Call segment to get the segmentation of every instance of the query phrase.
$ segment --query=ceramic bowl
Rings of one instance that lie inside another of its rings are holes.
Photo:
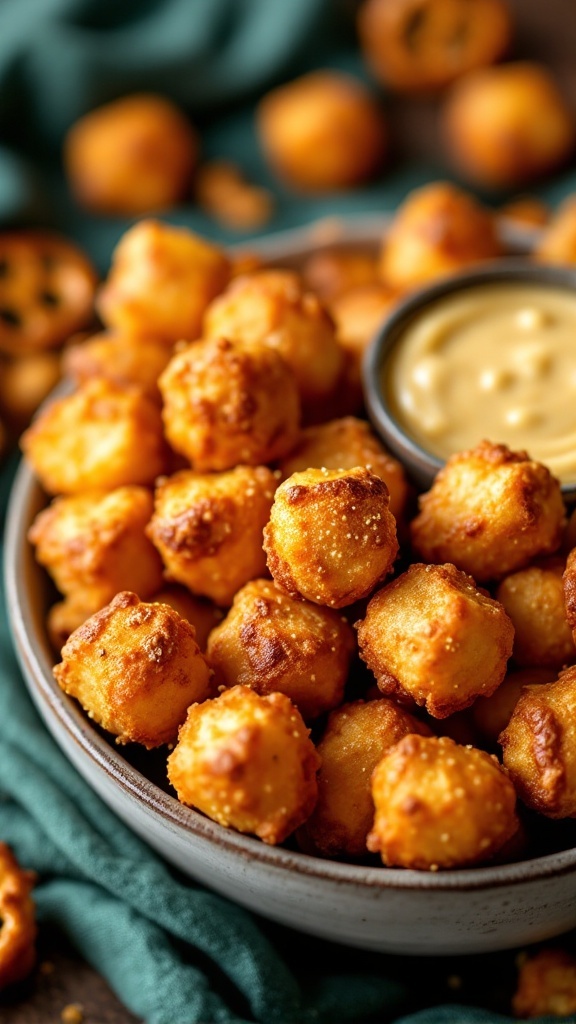
[[[275,848],[222,827],[178,802],[148,767],[154,760],[126,749],[121,753],[88,719],[77,704],[60,690],[51,673],[54,657],[45,631],[45,616],[50,590],[45,574],[36,563],[26,536],[29,525],[46,500],[29,467],[21,464],[11,497],[5,542],[7,598],[16,650],[33,700],[58,744],[89,784],[120,818],[166,859],[190,877],[259,914],[303,932],[359,948],[402,954],[451,954],[478,953],[514,947],[551,937],[576,926],[576,849],[568,849],[516,863],[435,874],[332,862],[282,848]],[[322,239],[315,232],[296,232],[260,247],[267,257],[293,264]],[[345,228],[343,237],[375,245],[383,224],[373,217]],[[344,229],[333,226],[323,240],[330,243]]]

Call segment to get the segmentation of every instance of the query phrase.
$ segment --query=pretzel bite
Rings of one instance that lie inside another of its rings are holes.
[[[374,809],[370,781],[373,770],[387,751],[408,733],[430,734],[429,728],[386,697],[366,702],[361,700],[342,705],[330,714],[326,728],[317,748],[321,759],[321,765],[318,776],[318,800],[311,816],[300,830],[297,839],[304,850],[321,856],[359,858],[367,854],[366,840],[374,819]]]
[[[153,512],[153,497],[151,491],[139,486],[126,486],[104,494],[96,492],[56,498],[49,507],[39,513],[28,532],[28,539],[35,547],[36,560],[46,568],[62,594],[72,598],[90,613],[99,610],[121,590],[128,588],[146,599],[162,586],[162,563],[158,553],[144,532]]]
[[[214,672],[214,683],[224,689],[238,684],[248,686],[263,696],[273,692],[283,692],[297,706],[304,720],[310,721],[341,703],[352,657],[356,647],[354,634],[348,623],[337,612],[311,603],[293,599],[269,580],[259,579],[248,583],[236,594],[232,607],[223,623],[213,630],[208,641],[207,658]]]
[[[126,96],[91,111],[74,123],[67,133],[64,144],[64,165],[69,185],[78,203],[93,212],[129,216],[138,216],[172,206],[189,191],[197,157],[198,141],[195,130],[177,106],[163,96],[142,93]]]
[[[222,621],[223,612],[210,601],[194,597],[186,588],[176,585],[164,587],[150,598],[153,603],[162,603],[167,604],[194,626],[196,640],[202,652],[206,651],[209,633]]]
[[[264,531],[264,543],[268,567],[276,583],[293,596],[338,609],[365,598],[391,571],[398,551],[395,519],[389,509],[389,491],[382,478],[362,466],[348,470],[311,469],[291,475],[277,490],[269,521]]]
[[[343,469],[352,469],[360,465],[370,470],[385,481],[390,495],[390,510],[397,521],[401,518],[406,502],[408,488],[403,466],[388,453],[366,422],[354,417],[344,417],[303,430],[299,441],[280,466],[283,478],[310,468]]]
[[[225,292],[209,306],[204,321],[204,333],[211,337],[226,337],[238,342],[261,343],[276,350],[286,361],[294,372],[303,403],[309,407],[331,395],[338,383],[344,364],[343,353],[336,340],[333,323],[327,312],[314,294],[305,290],[301,280],[295,272],[283,270],[264,270],[252,274],[235,278]]]
[[[525,62],[517,62],[476,71],[457,83],[443,110],[443,124],[449,150],[460,172],[477,185],[500,188],[514,187],[533,180],[549,172],[565,161],[573,148],[576,130],[574,117],[547,67]]]
[[[93,378],[75,392],[53,402],[41,412],[21,438],[22,449],[48,494],[75,494],[91,490],[111,490],[129,484],[149,485],[165,470],[167,457],[159,408],[138,389],[118,386],[108,381]]]
[[[557,680],[547,684],[526,687],[520,696],[507,726],[499,738],[503,753],[503,761],[516,787],[519,796],[527,806],[550,818],[557,819],[576,816],[576,665],[561,671]]]
[[[39,406],[58,383],[61,376],[61,358],[58,352],[40,352],[35,354],[4,361],[0,366],[0,408],[9,423],[18,433],[27,426]]]
[[[0,352],[16,356],[22,356],[58,346],[73,333],[89,325],[92,319],[97,276],[92,264],[78,247],[58,235],[34,231],[0,232]]]
[[[481,863],[493,857],[518,830],[519,824],[515,811],[516,795],[512,784],[495,757],[472,747],[460,746],[448,737],[428,737],[412,734],[403,738],[383,756],[372,774],[372,794],[376,810],[373,828],[366,843],[372,852],[379,852],[384,864],[420,870],[448,869]]]
[[[535,557],[552,553],[560,547],[565,521],[565,510],[559,482],[543,464],[531,460],[526,451],[515,452],[504,446],[482,441],[475,449],[453,455],[438,473],[430,490],[419,498],[420,513],[411,523],[412,542],[417,553],[428,562],[450,561],[480,582],[498,579],[524,566]]]
[[[378,262],[374,255],[362,248],[348,247],[344,248],[332,247],[314,251],[304,262],[302,273],[306,286],[318,296],[322,302],[329,303],[349,290],[379,283]]]
[[[399,298],[396,292],[381,282],[380,283],[356,287],[335,298],[329,305],[329,310],[335,323],[338,342],[346,354],[348,360],[347,377],[347,388],[355,387],[362,394],[361,370],[364,353]]]
[[[220,249],[187,229],[150,219],[140,221],[124,234],[115,250],[111,271],[97,298],[97,308],[104,324],[122,334],[149,335],[172,345],[181,339],[193,341],[200,336],[203,313],[213,298],[226,286],[230,276],[230,262]]]
[[[489,697],[480,697],[473,705],[471,711],[475,728],[484,741],[492,746],[496,745],[499,735],[507,726],[516,705],[525,686],[534,686],[551,682],[556,678],[556,673],[552,669],[532,668],[523,668],[508,672],[497,690]]]
[[[35,961],[35,949],[34,945],[37,933],[35,918],[35,907],[30,894],[36,879],[35,873],[22,869],[7,844],[0,842],[0,991],[9,985],[23,980],[31,971]]]
[[[135,593],[122,591],[104,608],[92,616],[71,635],[61,652],[61,662],[52,669],[57,682],[67,694],[77,699],[90,718],[114,735],[118,744],[136,742],[150,749],[175,740],[179,725],[185,720],[187,708],[194,702],[205,700],[210,694],[210,671],[196,641],[194,627],[166,604],[141,602]]]
[[[443,275],[450,274],[482,261],[501,256],[501,247],[497,235],[494,215],[480,205],[475,198],[453,185],[443,182],[436,182],[411,192],[398,211],[382,244],[380,266],[382,279],[390,288],[400,291],[416,287]]]
[[[266,467],[240,466],[221,474],[200,474],[190,470],[184,470],[159,482],[155,500],[155,511],[146,532],[162,556],[168,579],[184,584],[194,593],[209,598],[219,605],[227,606],[231,604],[235,594],[245,583],[265,573],[266,563],[263,547],[263,529],[269,518],[277,482],[275,474]]]
[[[120,386],[136,386],[152,399],[159,402],[158,378],[170,360],[171,354],[165,343],[156,339],[130,335],[102,332],[83,341],[72,344],[65,349],[63,356],[63,368],[66,374],[79,385],[95,377],[106,379]]]
[[[564,560],[557,558],[552,558],[509,575],[500,584],[495,595],[505,609],[513,623],[515,632],[513,654],[515,661],[519,666],[560,668],[576,660],[576,650],[570,627],[567,622],[563,583]]]
[[[215,699],[190,707],[186,721],[179,731],[178,743],[168,759],[168,776],[181,802],[193,806],[220,824],[241,832],[254,834],[271,846],[280,843],[307,819],[313,808],[317,795],[316,775],[319,759],[300,714],[283,693],[261,696],[246,686],[234,686]]]
[[[525,956],[520,959],[517,985],[512,1002],[512,1008],[515,1016],[521,1018],[536,1018],[552,1016],[565,1017],[576,1013],[576,958],[565,950],[557,948],[545,948],[529,956]]]
[[[365,0],[358,12],[358,32],[363,55],[374,76],[381,82],[402,93],[429,92],[443,88],[473,69],[491,64],[501,56],[508,47],[511,34],[511,21],[509,12],[503,0]]]
[[[184,455],[199,472],[230,469],[238,464],[259,465],[281,458],[292,448],[298,436],[300,412],[298,389],[291,369],[277,352],[262,345],[247,346],[220,338],[210,338],[188,346],[174,355],[158,382],[164,402],[163,415],[166,435],[174,449]]]
[[[502,216],[529,228],[534,227],[543,227],[548,224],[550,217],[550,209],[544,202],[535,196],[526,195],[520,196],[506,203],[499,209]]]
[[[52,647],[58,655],[72,633],[84,623],[94,612],[94,608],[87,608],[73,597],[67,598],[52,605],[48,612],[46,621],[48,634]]]
[[[411,564],[408,570],[375,594],[368,604],[365,619],[357,626],[361,656],[376,677],[380,689],[385,694],[424,706],[433,717],[444,718],[471,705],[478,695],[491,695],[503,680],[512,650],[514,632],[512,624],[502,606],[477,588],[473,579],[450,564],[440,565]]]
[[[537,243],[533,252],[533,258],[539,262],[557,264],[576,264],[576,196],[572,195],[565,199],[559,206]]]
[[[274,211],[274,200],[271,192],[246,180],[240,167],[228,161],[214,160],[203,164],[199,169],[195,181],[195,196],[200,207],[228,230],[246,232],[262,228],[270,219]]]
[[[351,187],[371,178],[383,163],[387,149],[387,128],[383,114],[374,98],[361,81],[340,72],[328,69],[311,72],[271,91],[260,101],[257,111],[257,127],[260,143],[266,157],[273,169],[288,185],[305,190],[327,190]]]

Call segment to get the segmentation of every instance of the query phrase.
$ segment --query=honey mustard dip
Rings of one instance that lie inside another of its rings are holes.
[[[391,412],[409,435],[422,447],[441,459],[474,446],[484,438],[517,449],[526,449],[532,458],[542,462],[564,483],[576,482],[576,291],[539,283],[504,282],[473,285],[436,300],[405,326],[386,363],[383,384]]]

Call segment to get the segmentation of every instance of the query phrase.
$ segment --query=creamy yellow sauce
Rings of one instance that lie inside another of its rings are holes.
[[[531,457],[545,463],[564,483],[576,482],[576,293],[556,287],[529,283],[499,283],[473,286],[437,300],[406,326],[384,370],[384,387],[392,413],[409,434],[424,448],[442,458],[473,446],[485,438],[518,449],[526,449]]]

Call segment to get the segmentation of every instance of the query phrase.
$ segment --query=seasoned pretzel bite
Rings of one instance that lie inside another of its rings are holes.
[[[372,774],[372,794],[376,810],[373,828],[368,837],[368,848],[373,852],[379,852],[384,865],[434,871],[477,864],[491,859],[517,832],[519,824],[515,811],[516,795],[512,784],[495,757],[472,747],[460,746],[448,737],[426,737],[412,734],[402,739],[384,755]]]
[[[507,662],[511,654],[514,634],[512,623],[501,605],[479,590],[472,578],[452,565],[427,565],[415,563],[408,570],[376,593],[369,602],[364,620],[358,624],[358,638],[361,656],[376,677],[380,690],[387,695],[424,706],[433,717],[444,718],[471,705],[479,695],[489,695],[495,691],[504,678]]]
[[[430,490],[419,497],[420,512],[410,525],[414,550],[427,562],[451,562],[481,582],[498,579],[524,566],[535,557],[554,553],[561,545],[565,519],[565,509],[559,482],[542,463],[531,460],[526,451],[515,452],[504,446],[482,441],[475,449],[454,454],[438,473]]]
[[[576,264],[576,195],[568,197],[559,205],[549,223],[543,232],[533,251],[533,258],[540,263],[565,264]]]
[[[366,840],[374,819],[374,808],[370,781],[373,770],[387,751],[403,737],[412,733],[431,735],[428,727],[392,701],[382,697],[368,702],[360,700],[342,705],[330,714],[326,728],[317,748],[322,764],[318,774],[318,799],[312,814],[299,831],[297,838],[301,847],[307,852],[326,857],[338,857],[361,858],[367,854]]]
[[[317,297],[312,292],[306,291],[298,274],[285,270],[262,270],[252,274],[235,278],[223,294],[208,307],[204,321],[204,334],[210,337],[224,337],[249,344],[262,343],[278,352],[293,370],[304,405],[308,407],[331,396],[338,383],[344,364],[344,356],[336,340],[333,322]]]
[[[267,467],[239,467],[221,474],[200,474],[187,469],[160,481],[156,493],[154,514],[147,529],[148,535],[159,551],[165,565],[167,578],[183,584],[196,594],[209,598],[219,605],[227,606],[231,604],[235,594],[245,583],[265,573],[266,561],[263,549],[263,529],[268,521],[277,483],[276,475]]]
[[[499,585],[495,595],[505,609],[513,623],[515,631],[513,657],[518,666],[560,668],[576,660],[576,649],[566,614],[563,583],[564,560],[559,558],[551,558],[506,576]]]
[[[475,264],[501,255],[501,246],[497,235],[495,218],[492,212],[482,207],[473,196],[451,184],[444,182],[436,182],[412,191],[399,209],[381,246],[380,270],[383,281],[392,289],[402,291],[419,286],[440,276],[450,274]]]
[[[329,248],[318,249],[305,259],[301,272],[306,286],[319,297],[321,301],[328,304],[348,290],[379,283],[378,261],[374,255],[365,249],[352,247],[340,248],[334,246]]]
[[[248,582],[235,596],[232,608],[223,622],[210,633],[207,650],[207,658],[214,673],[214,683],[221,688],[230,688],[236,684],[249,686],[262,696],[275,692],[283,692],[296,705],[305,721],[310,721],[341,703],[352,657],[356,647],[353,631],[346,620],[333,610],[299,600],[294,600],[268,580],[261,579]]]
[[[157,551],[144,532],[153,512],[153,497],[151,491],[141,486],[126,486],[107,493],[93,492],[56,498],[49,507],[38,514],[28,532],[28,539],[35,547],[36,560],[46,568],[60,592],[91,613],[103,607],[121,590],[129,588],[145,600],[162,586],[162,563]]]
[[[360,80],[335,70],[327,69],[309,73],[271,91],[260,101],[257,111],[257,127],[260,143],[266,157],[275,172],[289,185],[306,190],[327,190],[351,187],[370,178],[380,168],[387,151],[387,128],[383,113],[372,95]]]
[[[520,959],[517,986],[512,1001],[512,1009],[516,1017],[529,1019],[552,1016],[565,1017],[576,1013],[576,958],[565,950],[557,948],[545,948],[529,956],[524,956]]]
[[[92,616],[71,635],[61,652],[61,662],[53,668],[54,676],[64,692],[78,700],[91,719],[115,736],[118,744],[136,742],[150,749],[173,741],[190,705],[210,697],[210,671],[196,641],[194,627],[166,604],[144,603],[133,593],[122,591],[107,606]]]
[[[379,81],[402,93],[427,92],[442,89],[464,74],[478,67],[491,64],[501,56],[508,47],[511,34],[510,14],[503,0],[365,0],[358,11],[358,31],[363,55],[372,72]]]
[[[382,478],[362,466],[347,470],[310,469],[291,475],[277,490],[269,521],[264,531],[264,543],[268,567],[275,581],[292,596],[336,608],[344,607],[364,598],[391,572],[398,550],[395,519],[389,509],[389,491]]]
[[[181,802],[196,808],[217,822],[241,832],[254,834],[266,843],[273,845],[283,842],[311,813],[317,796],[316,772],[319,765],[319,758],[300,714],[284,694],[276,693],[262,697],[246,686],[234,686],[215,699],[190,706],[186,720],[179,730],[178,743],[168,759],[168,776]]]
[[[475,728],[484,741],[492,746],[496,745],[500,733],[506,728],[522,692],[524,686],[534,686],[552,682],[556,677],[556,673],[552,669],[532,668],[523,668],[509,671],[500,685],[494,693],[488,697],[481,696],[473,705],[471,711]]]
[[[30,894],[37,878],[33,872],[22,869],[7,844],[0,842],[0,991],[9,985],[23,980],[32,970],[36,958],[35,943],[37,932],[35,917],[35,906]]]
[[[66,374],[79,385],[95,377],[105,379],[120,386],[136,386],[152,399],[159,402],[158,378],[169,362],[171,354],[164,342],[156,339],[103,331],[83,341],[71,344],[65,350],[63,356],[63,368]]]
[[[576,816],[576,666],[571,666],[560,673],[557,680],[547,684],[526,687],[519,698],[507,726],[499,738],[503,753],[503,761],[516,787],[519,796],[527,806],[550,818],[557,819]]]
[[[0,364],[0,409],[7,421],[18,434],[28,425],[37,409],[61,379],[61,353],[51,352],[40,352],[19,358],[7,359]]]
[[[164,403],[163,414],[166,436],[176,451],[184,455],[199,472],[230,469],[238,464],[259,465],[279,459],[292,448],[298,436],[300,408],[297,386],[291,369],[278,353],[262,345],[247,346],[219,338],[210,338],[193,344],[175,354],[160,378],[159,384]]]
[[[370,470],[385,481],[390,495],[390,510],[397,521],[402,517],[407,497],[408,487],[404,470],[400,462],[388,453],[365,421],[349,416],[304,429],[298,442],[288,456],[280,465],[283,478],[310,468],[343,469],[352,469],[360,465]]]
[[[195,597],[185,587],[176,585],[167,585],[157,592],[153,594],[150,600],[154,603],[162,603],[167,604],[194,626],[196,639],[201,651],[205,653],[210,632],[222,622],[223,612],[214,604],[208,600]]]
[[[198,141],[196,133],[189,121],[176,105],[164,97],[152,94],[139,93],[120,98],[89,112],[74,123],[67,133],[64,143],[64,165],[68,182],[78,203],[92,212],[130,216],[142,215],[172,206],[189,191],[197,157]]]
[[[130,484],[151,485],[159,474],[165,471],[167,456],[160,412],[157,406],[138,389],[119,386],[101,379],[94,379],[81,386],[72,394],[54,401],[42,411],[21,438],[21,446],[45,490],[50,494],[76,494],[91,490],[110,490]]]
[[[563,163],[573,149],[576,133],[575,119],[548,69],[535,63],[517,62],[475,71],[457,83],[443,110],[443,126],[449,151],[460,172],[475,184],[492,188],[515,187],[534,180]]]
[[[122,334],[149,335],[171,345],[180,340],[195,341],[200,335],[203,314],[209,303],[226,285],[230,276],[230,262],[222,250],[185,228],[176,227],[151,219],[140,221],[124,234],[114,252],[112,268],[97,297],[97,308],[104,324]]]

